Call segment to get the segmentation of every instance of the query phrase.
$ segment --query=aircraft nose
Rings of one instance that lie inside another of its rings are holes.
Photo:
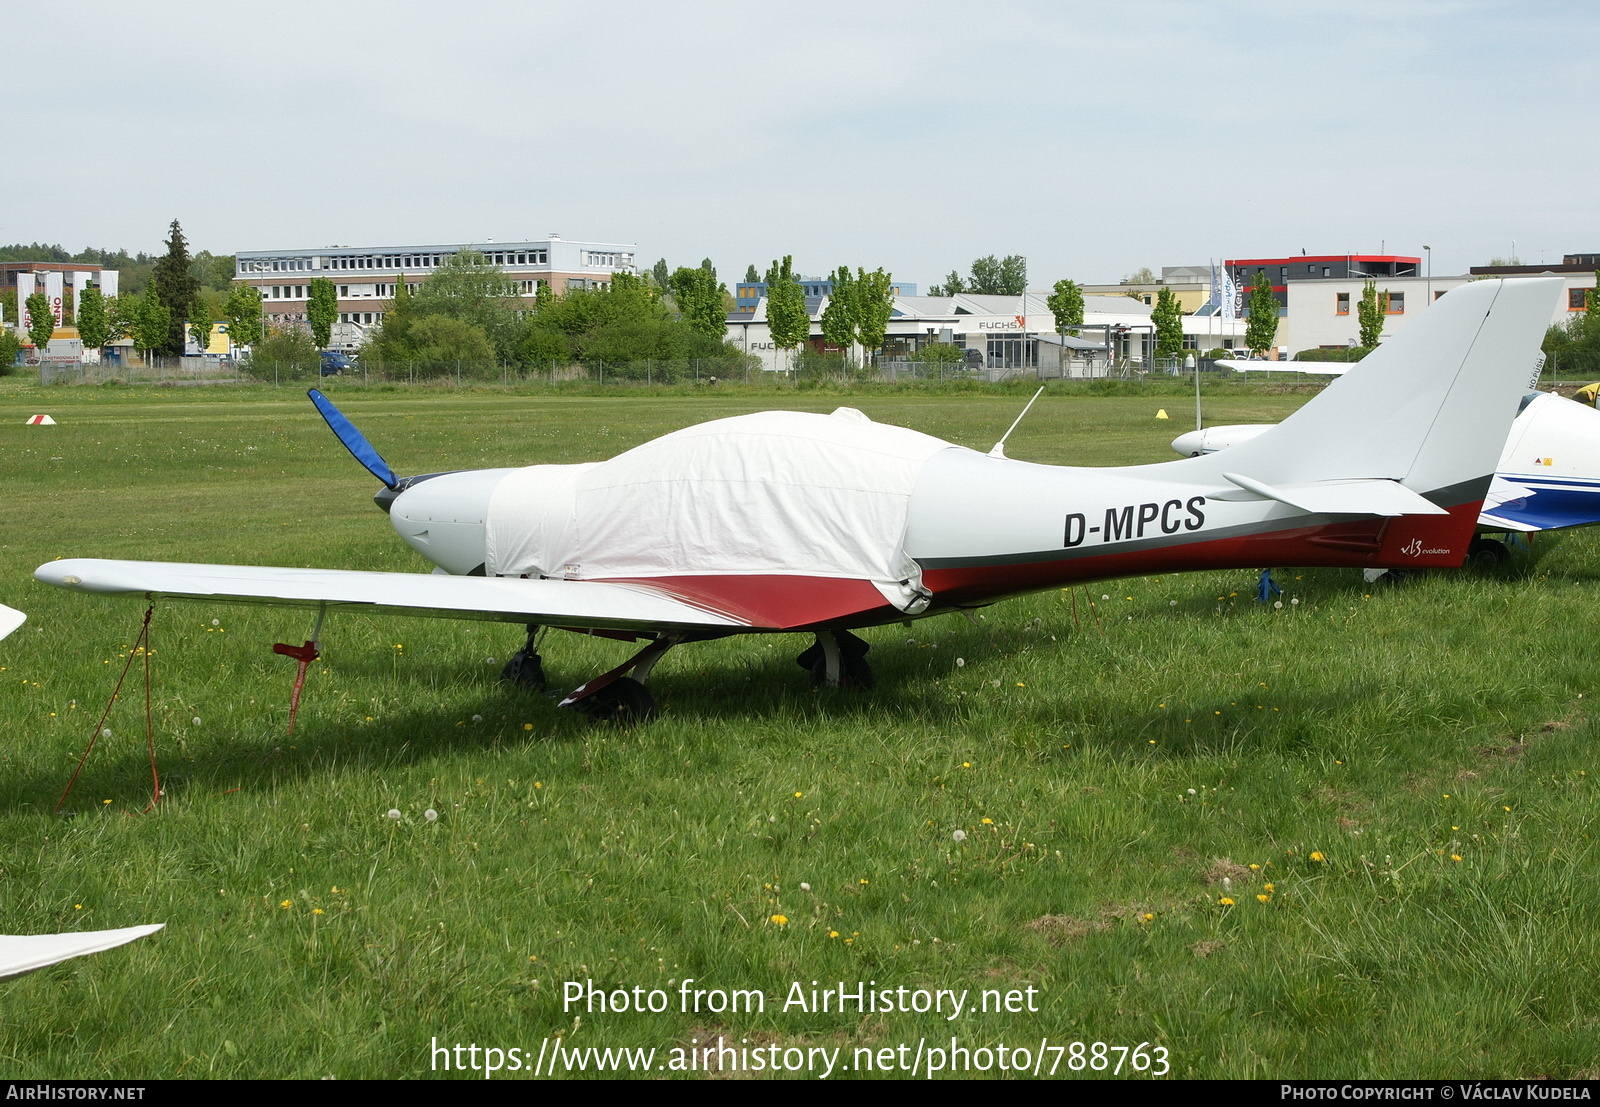
[[[1172,440],[1171,447],[1179,454],[1186,457],[1197,456],[1204,451],[1205,432],[1200,430],[1183,433]]]

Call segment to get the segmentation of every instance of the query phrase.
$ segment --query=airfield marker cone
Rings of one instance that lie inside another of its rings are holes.
[[[25,425],[56,425],[56,421],[48,414],[35,414],[28,418]]]

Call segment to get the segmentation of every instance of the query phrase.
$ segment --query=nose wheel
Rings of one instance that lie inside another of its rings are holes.
[[[813,644],[796,657],[796,663],[811,673],[813,686],[826,684],[835,687],[849,687],[869,691],[875,687],[875,678],[865,656],[871,647],[866,641],[845,630],[818,632]]]
[[[509,658],[502,670],[501,680],[521,689],[540,692],[546,690],[547,682],[542,666],[542,660],[536,649],[537,639],[543,628],[536,624],[528,624],[526,644]]]

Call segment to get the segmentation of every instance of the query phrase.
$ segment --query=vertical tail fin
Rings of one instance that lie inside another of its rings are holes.
[[[1563,280],[1557,278],[1477,281],[1454,289],[1280,425],[1224,453],[1177,463],[1235,471],[1269,483],[1293,483],[1352,478],[1390,478],[1425,496],[1467,484],[1480,493],[1493,472],[1537,360],[1541,339],[1553,316]]]

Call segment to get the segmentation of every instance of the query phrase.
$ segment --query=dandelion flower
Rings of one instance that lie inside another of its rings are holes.
[[[1463,859],[1461,855],[1457,854],[1451,854],[1451,860],[1454,862],[1461,862]]]
[[[794,794],[794,798],[798,799],[803,797],[804,793],[800,791],[796,791]]]
[[[325,914],[324,910],[320,908],[313,908],[311,912],[312,915],[321,915]]]
[[[102,728],[100,735],[103,738],[108,738],[112,737],[112,730],[109,728]]]
[[[1144,913],[1141,917],[1144,922],[1152,921],[1154,917],[1154,913]]]
[[[438,812],[434,809],[430,808],[425,810],[424,817],[428,822],[435,822],[438,818]]]
[[[1192,788],[1187,789],[1187,794],[1191,796],[1197,795],[1197,789],[1190,787]]]
[[[1234,906],[1234,901],[1231,897],[1224,896],[1219,899],[1219,904],[1225,906]]]
[[[1026,687],[1026,684],[1022,682],[1017,682],[1017,687],[1022,688]]]
[[[956,842],[962,842],[966,840],[967,836],[966,832],[962,829],[957,829],[952,832],[952,839]]]
[[[1326,857],[1319,851],[1312,851],[1309,856],[1313,862],[1324,862]]]
[[[211,622],[212,627],[216,627],[220,626],[220,620],[214,618]]]
[[[1264,890],[1268,893],[1271,893],[1275,891],[1275,886],[1271,881],[1263,885]]]
[[[801,882],[799,886],[803,892],[811,892],[811,886],[806,882]]]
[[[962,768],[966,769],[970,769],[972,766],[970,762],[962,762]]]
[[[827,935],[829,939],[839,938],[839,932],[835,930],[830,930]]]
[[[114,802],[110,799],[106,799],[102,801],[104,805],[108,805]]]
[[[292,900],[286,899],[280,903],[280,907],[284,909],[290,909],[293,905]]]
[[[965,664],[966,664],[965,659],[961,657],[957,657],[955,660],[956,667],[960,668],[964,668]]]
[[[1256,896],[1259,902],[1265,903],[1270,902],[1271,896],[1263,893]]]
[[[533,724],[530,722],[524,723],[522,729],[525,731],[531,731],[533,728]]]
[[[386,813],[386,817],[391,820],[400,820],[403,816],[402,812],[398,809],[391,809]]]
[[[864,886],[869,885],[869,880],[864,878],[859,880],[859,885]]]
[[[1252,863],[1248,865],[1249,870],[1258,871],[1260,868],[1260,864]]]
[[[201,717],[196,716],[191,719],[192,725],[197,726],[201,725]]]
[[[1511,812],[1512,808],[1508,806],[1503,806],[1503,811],[1507,812]]]
[[[981,821],[983,825],[993,825],[993,820],[985,816]]]
[[[775,914],[771,916],[770,921],[777,926],[786,926],[789,920],[785,915],[779,914]]]

